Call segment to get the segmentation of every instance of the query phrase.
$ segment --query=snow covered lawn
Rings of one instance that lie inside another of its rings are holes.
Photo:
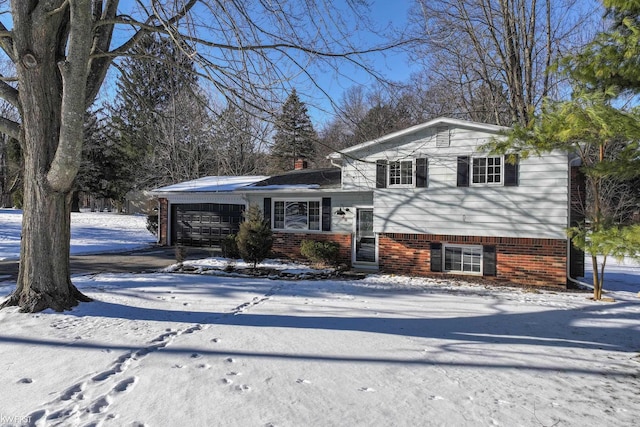
[[[592,302],[588,293],[528,292],[524,290],[374,274],[361,281],[288,281],[163,272],[151,274],[99,274],[74,277],[74,283],[95,302],[83,304],[68,313],[19,314],[13,307],[0,311],[0,425],[121,426],[412,426],[424,425],[469,426],[632,426],[640,419],[640,268],[635,264],[618,267],[611,292],[614,303]],[[0,297],[9,294],[15,284],[0,281]],[[199,260],[198,265],[220,265],[224,260]],[[290,264],[281,268],[302,269]]]
[[[80,213],[72,213],[71,246],[71,254],[77,254],[96,253],[112,251],[121,251],[146,247],[156,242],[156,238],[146,228],[146,217],[141,215],[125,215],[103,212],[84,212]],[[0,261],[4,259],[19,259],[22,214],[21,210],[0,208]]]

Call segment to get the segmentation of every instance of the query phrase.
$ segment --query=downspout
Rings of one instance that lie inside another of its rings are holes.
[[[571,277],[571,239],[567,238],[567,253],[566,274],[567,280],[576,285],[580,287],[585,287],[593,290],[593,286],[587,283],[579,280],[575,278]],[[567,226],[570,226],[571,214],[571,205],[572,199],[571,195],[572,185],[572,176],[571,169],[575,161],[579,161],[581,160],[578,156],[569,161],[568,174],[568,207]]]

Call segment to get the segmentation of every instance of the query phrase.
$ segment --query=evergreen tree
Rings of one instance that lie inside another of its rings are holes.
[[[271,166],[274,172],[281,172],[294,169],[295,159],[302,158],[313,161],[315,156],[318,137],[307,111],[307,107],[300,100],[295,89],[293,89],[283,106],[281,114],[277,118],[275,124],[275,130],[274,143],[271,150],[272,164]]]
[[[269,254],[271,250],[273,242],[272,230],[264,219],[263,213],[257,205],[250,205],[247,211],[244,215],[245,219],[241,224],[236,240],[239,252],[243,260],[253,264],[253,268],[256,268],[257,264],[266,258]]]
[[[85,121],[85,141],[82,152],[82,162],[76,180],[77,189],[97,197],[111,199],[115,201],[118,206],[118,210],[121,211],[126,194],[135,186],[133,171],[130,165],[136,161],[135,153],[128,150],[121,140],[110,134],[111,130],[105,119],[99,117],[99,111],[92,110],[88,112]]]

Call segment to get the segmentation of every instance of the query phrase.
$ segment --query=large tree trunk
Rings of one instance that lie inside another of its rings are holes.
[[[16,69],[20,88],[30,88],[19,92],[22,122],[22,136],[24,156],[24,196],[20,270],[16,290],[2,306],[19,305],[22,311],[35,312],[50,308],[59,311],[70,309],[81,301],[91,301],[72,285],[70,277],[69,253],[70,245],[70,214],[71,190],[80,162],[88,64],[91,39],[91,0],[76,0],[69,3],[59,0],[50,2],[40,2],[36,5],[25,1],[12,1],[12,15],[14,19],[14,47],[17,57]]]
[[[22,246],[20,260],[20,270],[16,290],[4,305],[19,305],[22,311],[36,312],[49,308],[59,311],[71,309],[81,301],[90,301],[90,299],[79,292],[70,280],[69,254],[70,244],[70,193],[54,192],[43,183],[43,177],[33,173],[33,167],[28,167],[29,176],[25,177],[25,193],[23,223]]]

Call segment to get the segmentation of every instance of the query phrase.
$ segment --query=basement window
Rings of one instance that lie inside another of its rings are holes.
[[[483,246],[459,245],[444,245],[444,272],[476,274],[482,274],[483,256]]]

